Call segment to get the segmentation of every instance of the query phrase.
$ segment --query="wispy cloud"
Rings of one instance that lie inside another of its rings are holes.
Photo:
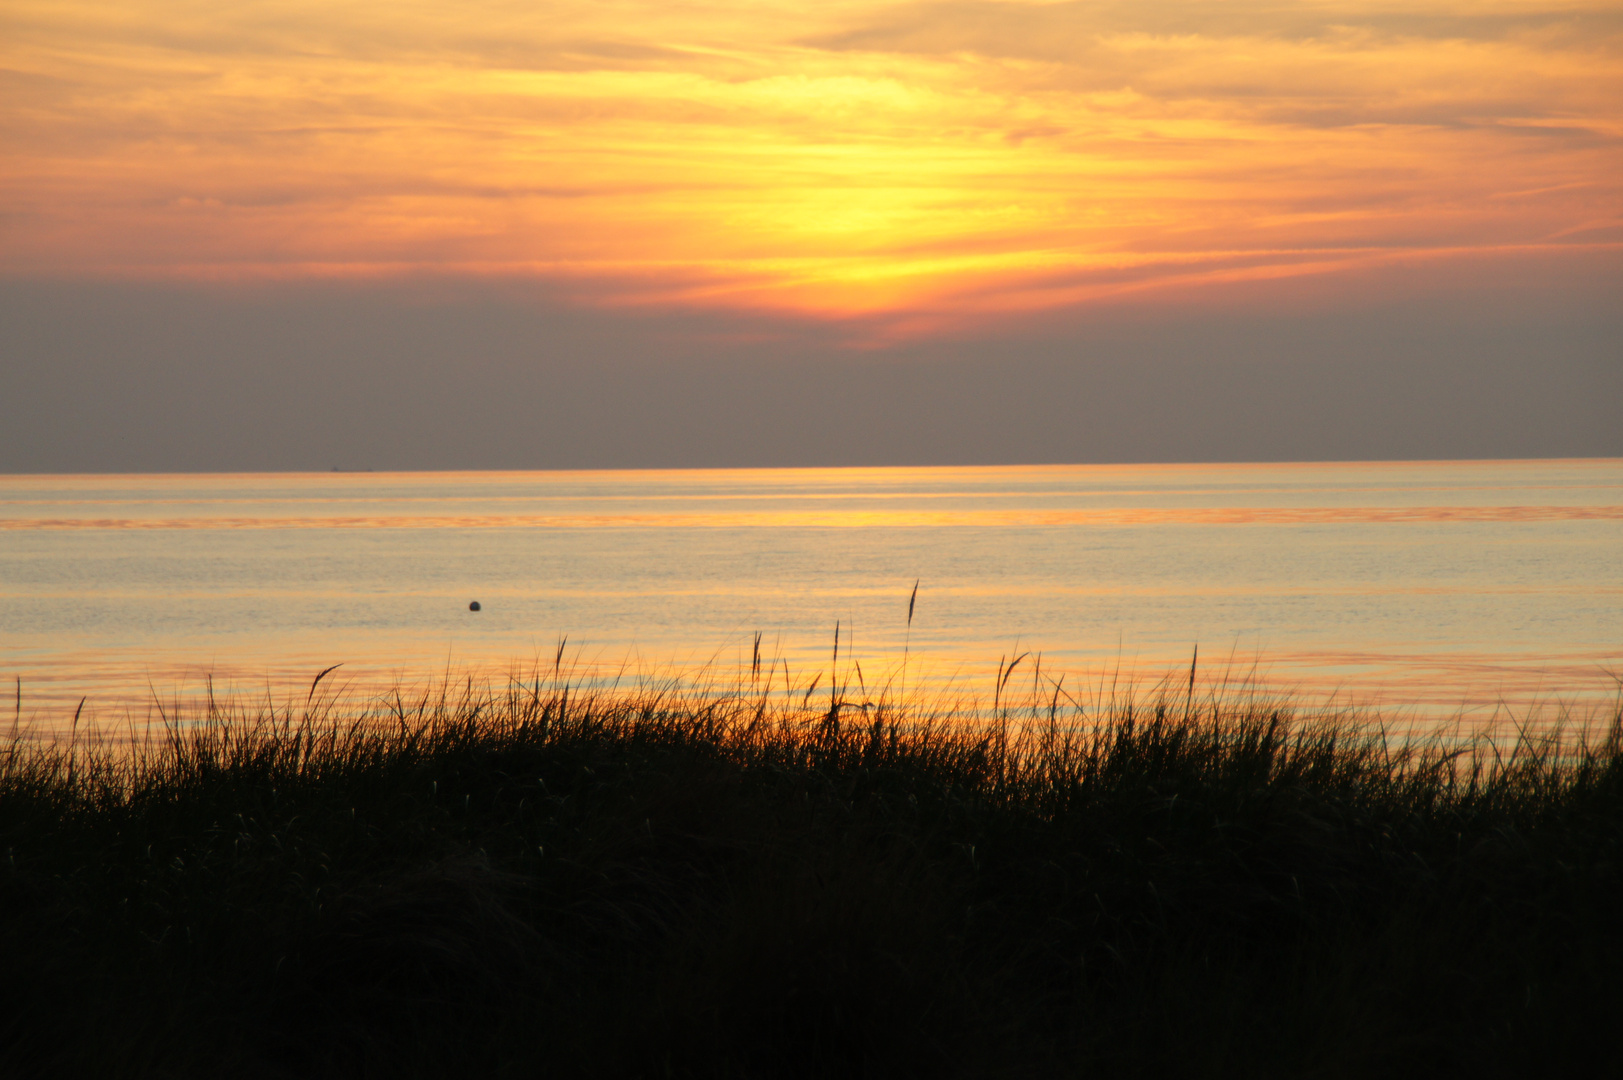
[[[1276,3],[831,3],[506,3],[92,3],[13,3],[0,52],[4,271],[12,275],[377,273],[424,268],[563,276],[596,300],[791,307],[825,313],[992,309],[1075,302],[1099,281],[1130,276],[1139,290],[1203,275],[1318,273],[1395,253],[1465,259],[1540,244],[1615,245],[1623,206],[1623,10],[1616,5]]]

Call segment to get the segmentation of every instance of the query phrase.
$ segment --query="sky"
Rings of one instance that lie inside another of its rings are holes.
[[[610,467],[1623,456],[1623,3],[1438,2],[713,2],[214,3],[0,0],[0,471]]]

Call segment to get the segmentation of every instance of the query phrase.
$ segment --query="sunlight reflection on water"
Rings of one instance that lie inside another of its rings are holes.
[[[142,713],[152,698],[200,692],[206,680],[243,690],[298,686],[335,662],[353,686],[472,665],[492,674],[549,662],[566,634],[573,661],[611,671],[714,664],[724,672],[748,657],[755,632],[798,672],[827,668],[836,621],[848,656],[881,673],[908,647],[929,678],[990,685],[1000,658],[1038,649],[1049,671],[1071,670],[1080,681],[1159,678],[1191,656],[1306,693],[1440,711],[1552,700],[1611,701],[1623,663],[1623,461],[1573,461],[602,472],[0,477],[0,676],[24,686],[22,714],[58,718],[85,697],[93,714]],[[904,617],[914,579],[923,581],[911,629]]]

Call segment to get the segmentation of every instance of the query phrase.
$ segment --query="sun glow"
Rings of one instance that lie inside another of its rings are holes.
[[[1623,248],[1623,5],[1302,3],[1282,6],[1175,1],[1128,8],[1068,3],[574,3],[374,4],[28,3],[8,3],[4,38],[6,239],[4,273],[211,277],[448,272],[550,277],[587,302],[718,304],[824,313],[1019,311],[1194,282],[1318,274],[1403,259],[1492,259],[1499,253]]]

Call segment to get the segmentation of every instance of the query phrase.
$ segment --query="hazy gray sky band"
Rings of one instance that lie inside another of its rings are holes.
[[[0,472],[47,472],[376,469],[525,469],[1173,461],[1350,460],[1623,456],[1623,314],[1618,257],[1591,252],[1553,261],[1531,256],[1457,282],[1426,267],[1389,268],[1343,297],[1334,281],[1213,285],[1177,308],[1097,303],[994,324],[977,332],[865,347],[863,322],[654,307],[582,308],[533,281],[440,279],[222,284],[0,281]]]

